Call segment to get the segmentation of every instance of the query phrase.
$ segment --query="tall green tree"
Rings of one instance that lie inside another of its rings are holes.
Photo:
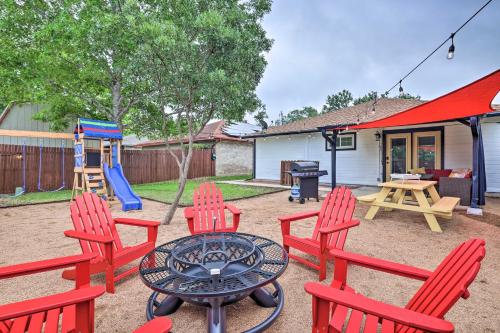
[[[262,109],[258,111],[257,111],[253,118],[261,128],[265,130],[266,129],[268,128],[268,124],[265,120],[270,118],[265,110],[266,109]]]
[[[378,99],[378,93],[375,91],[370,91],[370,92],[360,97],[354,99],[353,101],[353,105],[356,105],[371,101],[376,99],[377,97]]]
[[[343,90],[334,94],[330,95],[328,95],[325,104],[322,109],[323,113],[335,111],[350,106],[353,101],[353,97],[350,91],[343,89]]]
[[[145,63],[138,57],[145,56],[137,47],[141,42],[141,37],[130,22],[141,13],[143,5],[137,1],[124,1],[114,0],[100,1],[56,0],[26,1],[4,0],[0,12],[0,76],[0,103],[5,103],[11,100],[27,100],[49,106],[40,113],[39,118],[51,122],[56,128],[64,127],[78,115],[113,120],[119,123],[127,112],[148,96],[151,90],[149,82],[144,79],[144,72],[140,65]]]
[[[318,111],[313,107],[309,106],[307,106],[300,109],[296,109],[289,112],[282,118],[281,125],[307,118],[311,117],[316,116],[318,115]]]
[[[272,42],[267,36],[262,26],[263,16],[271,10],[271,0],[174,0],[154,1],[145,1],[142,15],[134,23],[142,36],[142,41],[137,48],[146,55],[143,59],[148,70],[144,79],[152,83],[155,88],[154,97],[128,115],[132,121],[130,129],[138,133],[145,133],[165,140],[166,147],[177,162],[179,170],[179,186],[175,197],[164,218],[162,223],[170,223],[184,189],[192,156],[194,138],[211,119],[242,120],[246,112],[252,112],[262,107],[255,90],[264,72],[266,61],[263,55],[270,50]],[[181,139],[182,144],[181,155],[176,154],[169,144],[169,139]]]

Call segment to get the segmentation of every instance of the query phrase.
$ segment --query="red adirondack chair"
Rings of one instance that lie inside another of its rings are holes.
[[[472,239],[463,243],[452,251],[433,272],[405,265],[337,250],[331,251],[335,259],[334,279],[329,287],[315,282],[309,282],[305,284],[305,290],[312,295],[313,323],[312,332],[319,333],[346,332],[376,332],[379,327],[383,333],[392,332],[454,332],[454,326],[443,318],[460,297],[469,298],[468,287],[475,278],[480,268],[480,263],[485,255],[485,241],[478,239]],[[425,281],[421,287],[404,308],[383,303],[355,293],[353,289],[346,284],[348,263],[397,275]]]
[[[319,265],[299,256],[289,253],[289,257],[319,271],[319,281],[326,279],[326,265],[330,249],[343,249],[349,228],[359,225],[359,221],[352,220],[352,216],[355,208],[356,200],[349,189],[344,187],[337,187],[327,195],[323,203],[320,211],[300,213],[288,216],[284,216],[277,218],[280,220],[283,240],[283,245],[286,251],[290,253],[290,247],[306,253],[315,257],[319,260]],[[311,238],[303,238],[290,234],[290,227],[292,222],[317,216],[317,221]]]
[[[115,270],[143,256],[155,247],[159,222],[127,218],[112,218],[109,208],[104,200],[100,199],[96,194],[86,192],[81,196],[77,196],[70,206],[71,216],[75,230],[64,231],[66,236],[78,239],[84,254],[89,253],[95,254],[96,258],[91,261],[90,272],[93,274],[105,272],[106,276],[106,292],[115,293],[115,282],[124,278],[138,271],[138,265],[116,276],[114,274]],[[147,228],[147,241],[143,243],[128,247],[124,247],[121,241],[115,224],[123,224],[127,225]],[[68,270],[63,272],[63,278],[72,279],[75,277],[74,270]]]
[[[189,230],[192,235],[197,234],[211,232],[236,232],[239,225],[241,212],[234,206],[229,204],[224,203],[222,194],[219,188],[216,187],[215,183],[202,183],[197,191],[195,189],[193,196],[193,206],[184,208],[184,214],[187,221]],[[229,210],[232,214],[232,225],[228,226],[226,222],[225,209]]]
[[[18,333],[22,332],[37,333],[54,333],[61,332],[94,333],[94,299],[102,295],[106,290],[101,286],[90,287],[90,261],[95,258],[95,254],[84,254],[21,264],[0,268],[0,279],[11,278],[74,266],[76,266],[76,284],[75,289],[66,292],[4,305],[0,305],[0,333]],[[172,325],[170,319],[164,317],[159,320],[151,321],[133,333],[167,333]]]

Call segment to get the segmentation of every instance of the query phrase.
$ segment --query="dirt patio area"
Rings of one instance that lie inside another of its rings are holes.
[[[471,296],[466,300],[460,299],[445,318],[456,324],[456,332],[500,332],[500,228],[497,224],[487,223],[457,213],[452,220],[439,220],[444,233],[435,233],[430,230],[421,214],[400,211],[380,212],[372,222],[362,219],[368,206],[358,204],[354,215],[361,220],[361,225],[351,230],[346,243],[346,250],[408,264],[427,269],[433,270],[448,253],[461,242],[473,237],[486,239],[487,252],[478,276],[469,289]],[[77,240],[64,237],[63,231],[73,227],[69,217],[69,203],[57,203],[0,209],[0,266],[81,253]],[[137,275],[117,284],[117,294],[105,294],[96,301],[96,332],[129,332],[145,322],[145,304],[151,292]],[[304,205],[287,202],[287,191],[249,199],[232,202],[243,211],[239,231],[257,234],[281,242],[281,232],[276,216],[317,209],[322,205],[311,200]],[[317,281],[317,272],[291,261],[285,273],[279,280],[285,290],[286,298],[283,313],[268,332],[311,332],[311,297],[302,289],[305,281]],[[351,266],[348,279],[351,285],[367,296],[398,305],[404,305],[419,287],[421,282]],[[0,281],[1,304],[66,290],[73,286],[72,282],[61,279],[59,271]],[[254,326],[269,314],[271,310],[258,307],[251,300],[247,299],[228,307],[228,332],[239,332]],[[206,332],[206,321],[204,309],[185,304],[171,317],[174,323],[174,332]],[[158,244],[188,235],[187,225],[179,208],[172,224],[160,227]],[[120,211],[120,205],[113,205],[114,215],[150,219],[161,219],[167,205],[145,200],[143,211],[125,213]],[[132,227],[119,227],[124,245],[145,241],[146,232]],[[314,219],[293,224],[291,232],[304,236],[311,236]],[[500,199],[488,199],[486,211],[494,216],[500,214]],[[103,283],[103,276],[95,276],[92,283]],[[331,280],[332,268],[330,264],[325,284]]]

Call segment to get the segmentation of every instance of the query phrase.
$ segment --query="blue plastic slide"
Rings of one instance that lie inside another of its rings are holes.
[[[109,168],[108,163],[103,163],[104,173],[106,178],[108,182],[111,186],[113,190],[115,195],[118,197],[122,204],[122,211],[135,210],[142,210],[142,202],[140,198],[133,192],[128,182],[123,173],[122,167],[119,163],[115,167]]]

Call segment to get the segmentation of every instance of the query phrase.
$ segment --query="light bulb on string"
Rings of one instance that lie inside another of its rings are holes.
[[[450,39],[451,37],[451,44],[448,51],[447,58],[449,60],[453,59],[455,50],[454,41],[454,33],[452,33]]]
[[[399,83],[399,94],[400,96],[404,94],[403,93],[402,80],[400,80]]]

